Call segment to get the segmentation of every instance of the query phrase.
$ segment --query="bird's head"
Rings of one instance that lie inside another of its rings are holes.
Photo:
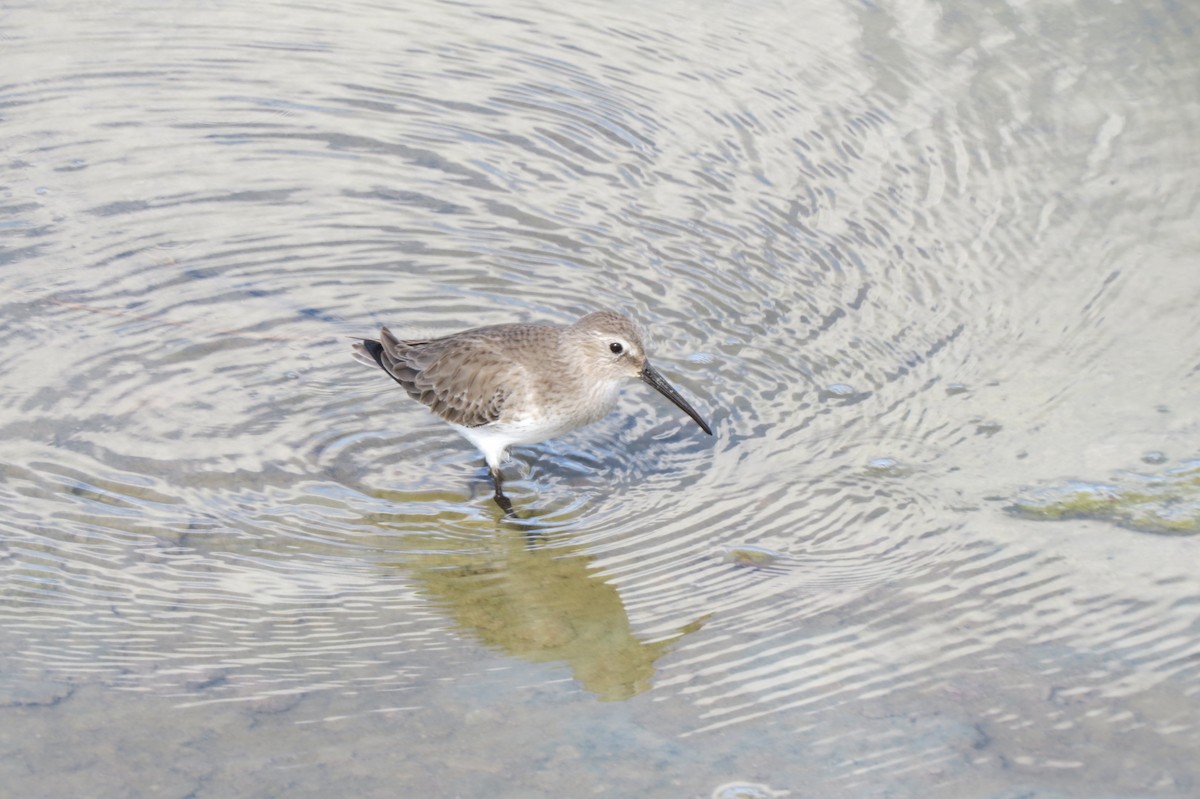
[[[708,434],[713,434],[708,425],[690,405],[648,361],[641,332],[631,319],[617,312],[605,310],[586,315],[568,328],[569,334],[578,342],[588,373],[604,382],[618,383],[635,377],[652,386],[687,414]]]

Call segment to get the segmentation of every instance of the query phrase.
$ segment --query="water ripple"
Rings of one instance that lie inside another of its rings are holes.
[[[887,780],[1001,762],[1033,772],[1103,767],[1075,751],[1080,740],[1156,731],[1138,751],[1198,735],[1187,705],[1199,678],[1191,541],[1161,538],[1139,549],[1091,525],[1037,525],[1001,512],[1015,490],[1121,471],[1146,450],[1182,452],[1195,437],[1194,380],[1200,360],[1194,225],[1195,58],[1186,25],[1148,28],[1141,9],[1079,14],[1072,26],[1036,5],[971,15],[866,4],[795,9],[736,3],[708,8],[547,7],[523,0],[502,10],[474,3],[327,8],[283,2],[262,10],[174,9],[169,26],[155,9],[111,4],[46,25],[35,10],[17,8],[2,99],[4,265],[0,485],[0,651],[21,669],[170,697],[186,708],[237,702],[278,711],[307,696],[390,697],[346,715],[433,705],[441,686],[628,700],[655,733],[711,747],[777,728],[830,766],[829,795],[865,795]],[[654,362],[714,426],[711,439],[645,386],[630,386],[610,418],[515,455],[506,483],[522,519],[500,519],[479,454],[380,375],[350,359],[350,340],[387,326],[409,338],[510,321],[568,322],[601,306],[624,310],[645,325]]]

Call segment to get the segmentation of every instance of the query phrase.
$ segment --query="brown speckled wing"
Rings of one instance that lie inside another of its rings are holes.
[[[380,342],[363,341],[359,346],[414,398],[446,421],[468,427],[478,427],[498,420],[512,389],[507,382],[511,365],[498,346],[495,338],[478,331],[479,335],[461,335],[426,341],[401,341],[385,327],[380,330]]]

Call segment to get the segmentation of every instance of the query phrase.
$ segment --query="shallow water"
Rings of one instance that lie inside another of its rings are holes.
[[[1189,6],[1079,1],[1056,5],[467,3],[302,5],[10,4],[0,14],[0,303],[0,432],[0,784],[14,795],[503,795],[928,797],[1195,796],[1200,789],[1200,537],[1153,535],[1095,520],[1040,522],[1005,512],[1019,492],[1136,469],[1150,451],[1182,464],[1200,453],[1200,267],[1196,266],[1200,119],[1200,15]],[[715,427],[710,439],[648,387],[631,385],[607,420],[516,455],[506,485],[525,522],[500,519],[479,455],[380,376],[349,359],[349,339],[386,325],[411,338],[508,320],[568,322],[597,306],[626,310],[648,329],[654,362]]]

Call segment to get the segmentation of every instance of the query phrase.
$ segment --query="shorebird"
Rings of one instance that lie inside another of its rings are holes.
[[[504,493],[501,465],[510,458],[511,446],[537,443],[599,420],[613,410],[621,385],[634,378],[647,382],[687,414],[710,436],[710,426],[648,361],[639,327],[630,319],[611,310],[588,314],[572,324],[504,324],[470,329],[444,337],[425,340],[400,340],[383,326],[378,340],[362,339],[353,345],[355,360],[381,368],[407,391],[410,397],[422,403],[482,451],[495,487],[494,500],[506,514],[513,514],[512,503]]]

